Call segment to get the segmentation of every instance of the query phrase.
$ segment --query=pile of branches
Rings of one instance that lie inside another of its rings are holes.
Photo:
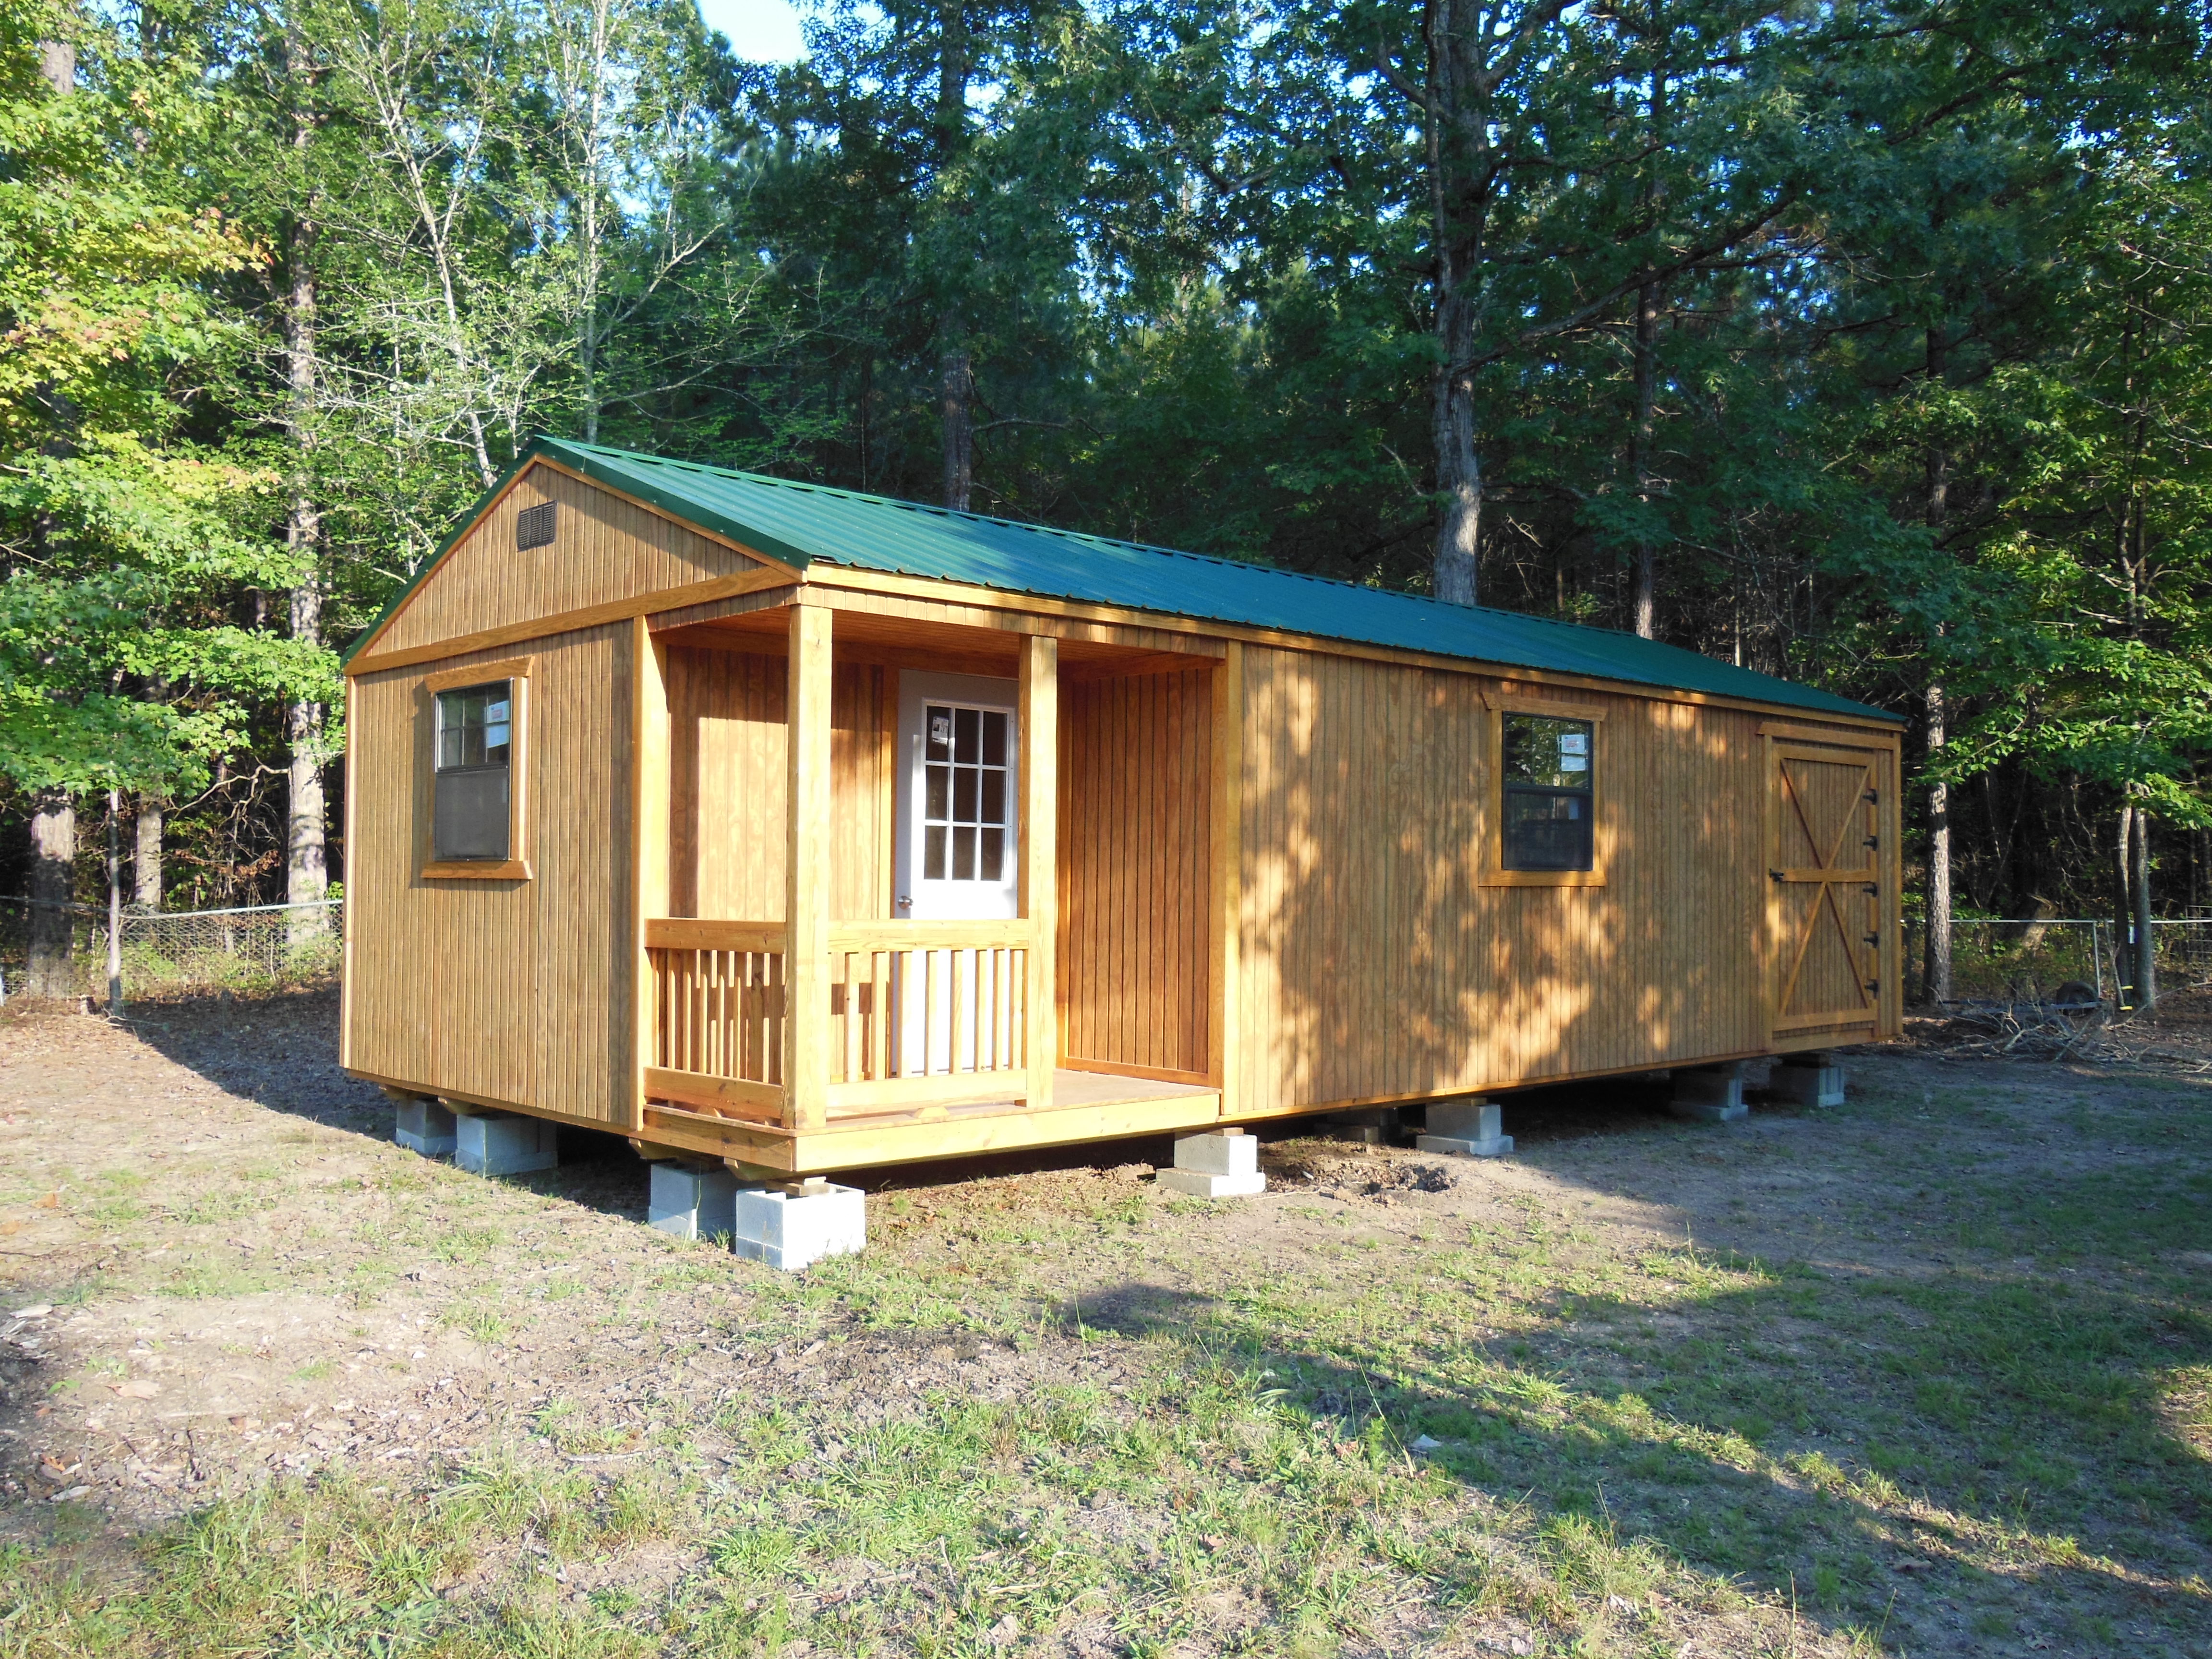
[[[2063,991],[2050,1000],[2015,997],[2002,1001],[1966,1001],[1945,1006],[1949,1017],[1934,1037],[1946,1056],[1960,1059],[2008,1058],[2056,1062],[2071,1060],[2113,1065],[2179,1065],[2196,1073],[2212,1070],[2212,1059],[2156,1046],[2155,1030],[2132,1013],[2115,1020],[2107,1006],[2097,1000],[2067,996]]]

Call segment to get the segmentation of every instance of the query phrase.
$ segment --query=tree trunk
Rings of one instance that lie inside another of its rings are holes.
[[[1437,321],[1438,347],[1443,358],[1433,389],[1432,429],[1441,510],[1432,567],[1432,591],[1436,599],[1455,605],[1474,605],[1479,600],[1479,560],[1483,485],[1480,459],[1476,445],[1473,373],[1455,368],[1469,356],[1473,334],[1470,303],[1455,284],[1439,295]]]
[[[2117,838],[2113,848],[2116,906],[2113,961],[2115,977],[2115,1006],[2121,1009],[2138,1005],[2134,992],[2134,979],[2138,964],[2133,944],[2134,908],[2131,899],[2132,881],[2131,851],[2135,808],[2131,799],[2124,798],[2119,810]]]
[[[1656,283],[1646,283],[1638,289],[1634,339],[1635,421],[1632,436],[1632,471],[1640,507],[1649,507],[1652,491],[1651,459],[1656,394],[1656,343],[1661,295]],[[1637,562],[1632,615],[1632,632],[1645,639],[1656,638],[1656,548],[1646,532],[1639,531],[1636,552]]]
[[[27,993],[35,998],[69,999],[82,994],[82,986],[74,958],[72,920],[66,908],[72,899],[76,831],[74,804],[64,791],[40,791],[31,823],[30,911]]]
[[[2149,843],[2151,820],[2148,811],[2139,803],[2133,814],[2133,894],[2136,936],[2136,982],[2137,1006],[2154,1018],[2158,993],[2150,881],[2151,864]]]
[[[119,828],[122,799],[119,790],[112,789],[107,792],[106,808],[105,871],[107,903],[106,950],[107,1011],[111,1018],[119,1018],[124,1011],[120,941],[122,912]]]
[[[940,392],[943,504],[954,511],[970,510],[974,464],[973,369],[958,295],[960,276],[950,270],[938,274],[945,285],[937,325],[940,344]],[[964,149],[967,134],[966,92],[970,69],[968,31],[963,0],[943,0],[939,8],[939,84],[935,115],[935,148],[940,179]]]
[[[1927,795],[1928,838],[1925,946],[1923,967],[1923,994],[1930,1003],[1948,1003],[1953,997],[1953,908],[1951,835],[1948,815],[1948,786],[1939,779],[1930,779]],[[1947,742],[1945,688],[1941,681],[1931,681],[1924,692],[1928,762],[1931,770],[1938,764]]]
[[[290,750],[286,901],[294,905],[319,904],[328,895],[326,799],[323,773],[326,760],[324,738],[325,708],[319,703],[298,700],[287,706],[287,725]],[[295,638],[321,644],[321,594],[319,584],[312,579],[295,590],[292,599],[292,631]],[[289,939],[295,945],[329,932],[328,913],[319,908],[294,913],[289,925]]]
[[[1931,775],[1927,798],[1928,830],[1926,932],[1923,989],[1929,1003],[1948,1003],[1953,997],[1953,878],[1948,787],[1938,774],[1948,735],[1946,687],[1941,678],[1932,677],[1925,692],[1927,766]],[[1932,539],[1940,542],[1948,516],[1948,453],[1932,445],[1925,458],[1926,477],[1924,516]],[[1940,383],[1944,376],[1945,346],[1940,330],[1931,327],[1924,332],[1925,372],[1930,383]]]
[[[157,797],[142,794],[137,806],[134,860],[134,905],[142,910],[158,911],[162,904],[163,805]]]
[[[1632,473],[1640,510],[1649,508],[1652,493],[1652,455],[1656,395],[1656,345],[1662,295],[1659,283],[1647,279],[1638,289],[1633,341],[1634,422],[1632,435]],[[1645,639],[1656,639],[1656,550],[1646,530],[1639,528],[1636,547],[1636,568],[1632,622],[1633,633]],[[1654,156],[1662,153],[1667,142],[1668,80],[1665,68],[1667,30],[1656,0],[1650,10],[1655,55],[1651,75],[1649,116],[1650,143]],[[1644,210],[1655,223],[1659,218],[1656,174],[1644,193]]]
[[[970,509],[973,465],[972,372],[969,353],[956,346],[947,346],[942,359],[943,505],[963,513]]]
[[[42,41],[38,46],[40,77],[56,95],[67,95],[73,91],[76,64],[76,47],[71,42]]]
[[[313,468],[319,380],[314,200],[307,167],[313,132],[312,64],[301,37],[288,33],[286,51],[295,101],[293,143],[301,196],[299,210],[291,218],[287,251],[289,289],[283,324],[289,380],[288,436],[293,453],[293,477],[285,538],[302,574],[289,598],[289,623],[292,637],[314,646],[322,644],[323,580],[319,568],[321,524]],[[325,710],[319,703],[297,699],[286,704],[286,736],[289,748],[286,884],[288,903],[319,902],[327,893],[325,796],[323,783]],[[315,910],[295,914],[287,930],[295,945],[328,931],[325,913]]]

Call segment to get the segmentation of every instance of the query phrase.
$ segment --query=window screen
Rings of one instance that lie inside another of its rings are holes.
[[[516,521],[516,545],[519,551],[551,544],[555,539],[556,525],[556,503],[550,501],[520,511]]]
[[[1586,721],[1508,713],[1503,716],[1503,868],[1509,870],[1558,871],[1590,870],[1594,863],[1593,724]]]
[[[434,858],[438,860],[504,860],[509,857],[512,742],[512,681],[501,681],[438,694],[436,701],[437,733],[433,827]]]
[[[925,879],[999,882],[1005,879],[1010,807],[1008,716],[1005,711],[928,703],[924,709],[925,773],[923,872]]]

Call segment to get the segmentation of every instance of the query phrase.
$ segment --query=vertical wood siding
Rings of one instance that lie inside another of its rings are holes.
[[[787,665],[783,656],[678,647],[668,652],[672,736],[671,910],[676,915],[780,922],[785,911]],[[881,920],[890,915],[892,748],[890,671],[870,665],[842,664],[832,672],[833,763],[832,915],[839,920]]]
[[[476,632],[757,568],[757,562],[702,535],[542,464],[530,467],[410,599],[375,643],[374,650],[404,650]],[[515,548],[515,518],[520,511],[548,501],[558,503],[556,538],[551,544],[523,551]]]
[[[1210,1063],[1208,932],[1211,734],[1210,664],[1190,672],[1065,681],[1060,689],[1058,982],[1064,1023],[1064,1063],[1204,1075]]]
[[[1480,886],[1481,837],[1497,833],[1484,804],[1489,738],[1483,678],[1305,653],[1247,647],[1239,1001],[1243,1089],[1231,1111],[1257,1113],[1335,1101],[1457,1091],[1759,1049],[1765,1042],[1760,940],[1765,918],[1762,750],[1755,714],[1577,690],[1563,699],[1604,708],[1599,787],[1615,850],[1602,887]]]
[[[631,729],[627,623],[535,642],[526,746],[528,881],[425,880],[417,873],[428,854],[432,726],[423,667],[356,678],[356,720],[350,732],[358,791],[347,879],[353,956],[349,991],[349,1063],[368,1072],[472,1096],[626,1123],[632,1054],[629,810]],[[513,653],[498,650],[434,666],[458,666]]]

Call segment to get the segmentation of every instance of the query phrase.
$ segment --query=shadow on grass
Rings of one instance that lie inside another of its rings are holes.
[[[1636,1294],[1555,1273],[1515,1310],[1501,1307],[1474,1261],[1423,1291],[1395,1275],[1334,1304],[1257,1291],[1227,1297],[1136,1282],[1089,1294],[1060,1310],[1063,1330],[1197,1344],[1218,1360],[1273,1375],[1288,1406],[1348,1437],[1382,1435],[1403,1448],[1429,1436],[1428,1462],[1496,1500],[1585,1516],[1705,1570],[1759,1585],[1840,1627],[1874,1628],[1897,1607],[1980,1607],[1983,1635],[2027,1620],[2077,1651],[2098,1651],[2139,1617],[2185,1632],[2212,1619],[2211,1313],[2171,1266],[2174,1251],[2202,1244],[2212,1175],[2179,1168],[2151,1183],[2107,1171],[2014,1188],[1964,1187],[1952,1224],[1979,1249],[2034,1250],[2036,1268],[1960,1268],[1935,1275],[1825,1271],[1678,1249],[1650,1251]],[[2095,1257],[2099,1273],[2069,1272],[2067,1261]]]

